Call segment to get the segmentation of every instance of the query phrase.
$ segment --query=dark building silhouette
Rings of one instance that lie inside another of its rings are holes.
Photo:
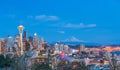
[[[27,31],[24,31],[23,34],[23,41],[27,41]]]
[[[29,36],[28,40],[29,44],[33,44],[33,37],[31,36]]]

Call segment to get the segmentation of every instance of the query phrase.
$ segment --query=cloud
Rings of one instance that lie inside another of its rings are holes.
[[[64,27],[69,28],[91,28],[96,27],[96,24],[90,24],[86,25],[82,23],[78,24],[77,24],[67,23],[69,24],[65,24]]]
[[[96,24],[85,24],[81,23],[79,24],[67,23],[60,23],[56,24],[52,24],[51,26],[56,27],[69,28],[93,28],[97,26]]]
[[[51,16],[43,15],[39,15],[34,17],[36,18],[34,19],[38,20],[51,21],[55,21],[60,19],[56,16]]]
[[[65,31],[58,31],[58,33],[63,34],[65,34]]]

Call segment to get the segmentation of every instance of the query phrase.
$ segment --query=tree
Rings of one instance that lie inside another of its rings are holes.
[[[50,68],[48,63],[45,63],[47,64],[42,63],[35,62],[32,66],[31,70],[52,70],[51,66]]]
[[[5,65],[5,58],[3,54],[0,54],[0,67],[2,67],[2,69]]]
[[[72,63],[77,65],[75,66],[77,66],[75,70],[87,70],[87,68],[88,68],[84,62],[74,62]],[[73,66],[73,65],[72,64],[72,66]]]
[[[112,54],[112,58],[110,63],[111,67],[112,70],[117,70],[117,61],[114,54]]]

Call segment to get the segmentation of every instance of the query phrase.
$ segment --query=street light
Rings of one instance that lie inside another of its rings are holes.
[[[21,56],[23,53],[23,48],[22,35],[24,27],[21,25],[19,27],[18,25],[18,29],[20,34],[20,44],[21,52]]]

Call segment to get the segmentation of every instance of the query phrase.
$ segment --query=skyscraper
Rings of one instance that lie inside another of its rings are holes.
[[[1,40],[0,41],[0,55],[2,52]]]
[[[38,34],[34,33],[34,39],[33,44],[34,48],[38,48],[38,42],[37,35]]]
[[[44,38],[42,36],[41,40],[42,46],[42,50],[45,50],[44,44],[45,44]]]
[[[79,46],[79,50],[80,52],[85,51],[85,45],[84,44],[80,44]]]
[[[7,51],[9,52],[13,50],[9,50],[13,47],[13,38],[10,36],[7,37],[7,42],[6,47],[7,45]]]
[[[28,41],[30,44],[33,44],[33,37],[31,36],[29,36]]]
[[[20,36],[20,44],[21,52],[21,56],[24,52],[23,43],[22,36],[24,27],[21,25],[19,26],[18,27],[18,28]]]
[[[23,34],[23,41],[27,41],[27,31],[24,31]]]

